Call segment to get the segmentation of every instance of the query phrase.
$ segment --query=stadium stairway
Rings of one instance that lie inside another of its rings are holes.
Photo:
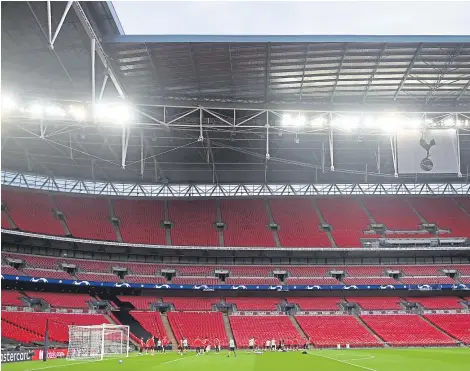
[[[178,342],[175,336],[168,319],[167,313],[161,313],[161,317],[164,328],[167,335],[172,345],[177,348],[178,344]]]
[[[142,327],[140,323],[136,320],[134,318],[129,312],[129,310],[121,310],[113,312],[115,316],[120,323],[124,325],[128,325],[130,332],[140,339],[142,336],[146,340],[152,335]]]
[[[289,317],[292,323],[297,330],[297,332],[301,335],[303,339],[307,340],[308,338],[308,337],[301,327],[297,320],[296,320],[295,316],[291,315],[289,315]]]
[[[373,336],[381,343],[382,343],[384,347],[389,347],[389,346],[375,331],[364,322],[360,316],[356,315],[354,317],[364,326],[369,333]]]
[[[235,339],[234,336],[231,326],[228,314],[224,312],[223,317],[223,321],[225,329],[226,335],[227,335],[227,339]]]
[[[327,224],[320,209],[317,204],[315,200],[312,200],[314,207],[316,213],[322,225],[323,224]],[[325,233],[326,233],[330,242],[331,246],[331,247],[336,248],[338,247],[330,231],[326,231]]]
[[[461,340],[457,338],[434,323],[424,316],[420,314],[419,313],[419,317],[426,322],[431,326],[435,328],[436,330],[445,334],[454,340],[462,346],[463,346],[462,340]]]

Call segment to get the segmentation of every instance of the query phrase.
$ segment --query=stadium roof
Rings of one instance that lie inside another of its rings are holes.
[[[264,127],[268,119],[262,110],[311,110],[323,115],[349,111],[361,113],[391,111],[440,115],[470,113],[470,44],[439,43],[222,43],[108,43],[117,29],[106,2],[82,2],[73,4],[59,27],[67,2],[51,2],[51,37],[59,28],[52,51],[49,47],[48,10],[45,2],[2,2],[2,90],[11,92],[22,99],[34,99],[66,101],[90,101],[92,91],[90,33],[96,33],[96,96],[103,96],[103,100],[115,100],[121,93],[139,108],[140,125],[131,129],[126,138],[119,127],[86,125],[64,127],[61,122],[43,123],[47,131],[45,138],[38,138],[39,124],[32,130],[29,122],[18,119],[11,125],[2,125],[2,166],[7,169],[37,172],[71,177],[126,181],[213,182],[379,182],[386,178],[393,178],[393,166],[389,138],[365,132],[336,135],[334,152],[336,172],[330,172],[329,142],[328,131],[316,130],[309,133],[273,131],[268,135]],[[461,135],[462,170],[470,164],[470,143]],[[122,169],[122,147],[126,139],[126,168]],[[235,123],[251,121],[255,114],[260,121],[250,126]],[[265,159],[267,136],[270,142],[270,161]],[[233,127],[216,126],[233,120]],[[179,126],[160,125],[172,120]],[[202,132],[205,140],[197,141]],[[107,69],[99,59],[108,62]]]

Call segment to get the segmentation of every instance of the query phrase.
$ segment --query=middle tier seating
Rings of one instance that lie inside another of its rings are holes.
[[[401,283],[392,278],[388,277],[367,277],[369,278],[362,277],[356,278],[358,277],[347,277],[343,280],[346,285],[397,285]]]
[[[336,347],[338,343],[344,347],[347,343],[352,347],[379,347],[384,346],[353,316],[296,316],[296,319],[303,330],[311,339],[312,344],[317,348]]]
[[[130,296],[120,295],[116,297],[118,298],[120,302],[127,302],[133,305],[136,310],[141,310],[145,311],[150,310],[150,307],[151,303],[157,303],[157,299],[156,297],[148,296]]]
[[[65,308],[88,309],[89,307],[88,302],[93,299],[90,295],[86,294],[74,294],[60,293],[38,292],[29,291],[24,293],[31,298],[38,298],[43,300],[48,303],[51,307],[58,308]]]
[[[248,348],[249,344],[249,339],[253,336],[256,340],[258,345],[263,346],[267,340],[276,339],[276,341],[279,339],[295,339],[301,344],[302,337],[293,324],[288,316],[230,316],[230,322],[236,344],[238,348]]]
[[[462,309],[461,300],[456,297],[409,297],[405,298],[408,302],[416,302],[422,306],[426,309]]]
[[[120,278],[116,275],[115,274],[95,273],[77,273],[76,276],[78,280],[85,281],[109,282],[114,282],[119,283],[121,282]]]
[[[70,280],[74,278],[71,275],[64,271],[52,270],[39,269],[31,268],[26,268],[24,269],[23,270],[23,275],[31,277],[40,278],[63,279]]]
[[[134,311],[130,311],[131,316],[137,321],[139,322],[142,327],[149,333],[159,339],[163,339],[164,336],[167,336],[160,313],[158,312],[148,312]]]
[[[1,290],[1,302],[2,306],[23,306],[26,304],[21,300],[22,296],[20,292],[15,291],[5,290]]]
[[[397,297],[346,297],[347,301],[350,303],[356,303],[364,310],[399,310],[404,309],[400,306],[401,302],[401,298]]]
[[[337,298],[333,297],[329,298],[327,297],[323,298],[311,297],[313,298],[299,297],[286,298],[288,302],[297,304],[302,311],[336,311],[340,310],[339,306],[342,301],[341,298]]]
[[[220,302],[220,298],[195,297],[188,297],[184,298],[178,297],[165,297],[161,299],[165,303],[172,303],[176,311],[212,311],[212,305]]]
[[[360,317],[371,329],[385,341],[394,346],[449,346],[457,344],[454,340],[422,319],[417,315],[365,315]]]
[[[219,339],[222,347],[227,347],[228,341],[223,320],[223,316],[221,312],[168,312],[168,319],[174,334],[178,342],[182,337],[187,338],[190,346],[193,344],[195,339],[199,337],[201,339],[207,337],[212,344],[215,338]]]
[[[250,277],[248,278],[230,277],[225,280],[225,284],[232,285],[279,285],[281,284],[278,278],[271,277],[261,278],[256,278]]]
[[[280,303],[280,299],[276,298],[248,298],[244,297],[242,298],[226,298],[226,303],[232,304],[236,305],[238,311],[278,311],[278,304]]]

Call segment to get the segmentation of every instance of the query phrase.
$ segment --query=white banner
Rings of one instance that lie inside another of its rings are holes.
[[[418,173],[419,174],[437,174],[441,173],[456,174],[460,172],[459,150],[457,132],[455,129],[432,129],[423,132],[415,131],[403,131],[397,135],[398,172],[402,174]]]

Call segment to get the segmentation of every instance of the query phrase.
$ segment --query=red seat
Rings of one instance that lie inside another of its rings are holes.
[[[463,309],[460,298],[454,297],[408,297],[404,298],[409,302],[416,302],[423,306],[424,308],[429,309]]]
[[[470,314],[431,314],[424,317],[429,320],[440,328],[447,332],[447,333],[460,340],[465,344],[470,345]]]
[[[290,298],[286,298],[288,302],[297,304],[302,311],[337,311],[340,309],[338,305],[342,302],[341,298],[318,298],[314,297],[310,298],[300,297],[294,297]]]
[[[120,295],[116,297],[122,302],[128,302],[134,306],[136,310],[142,310],[146,311],[151,309],[150,307],[151,303],[157,303],[157,299],[156,297],[146,296],[130,296]]]
[[[23,306],[26,304],[21,300],[19,299],[23,296],[18,292],[17,291],[3,290],[2,288],[1,293],[1,304],[4,306]]]
[[[134,317],[147,332],[160,339],[167,335],[159,312],[149,312],[131,311],[130,314]]]
[[[278,309],[277,305],[280,303],[280,299],[276,298],[226,298],[226,302],[232,304],[236,305],[238,311],[249,311],[253,310],[264,311],[277,311]]]
[[[162,299],[164,303],[170,303],[174,305],[175,310],[180,311],[212,311],[212,305],[220,302],[220,298],[195,297],[189,297],[185,298],[177,297],[164,297]]]
[[[364,310],[397,310],[404,309],[400,306],[401,298],[397,297],[346,297],[347,301],[350,303],[357,303]]]
[[[58,293],[36,292],[29,291],[24,293],[31,298],[39,298],[50,304],[51,307],[58,308],[89,308],[88,302],[93,299],[90,295],[86,294],[76,294]]]

